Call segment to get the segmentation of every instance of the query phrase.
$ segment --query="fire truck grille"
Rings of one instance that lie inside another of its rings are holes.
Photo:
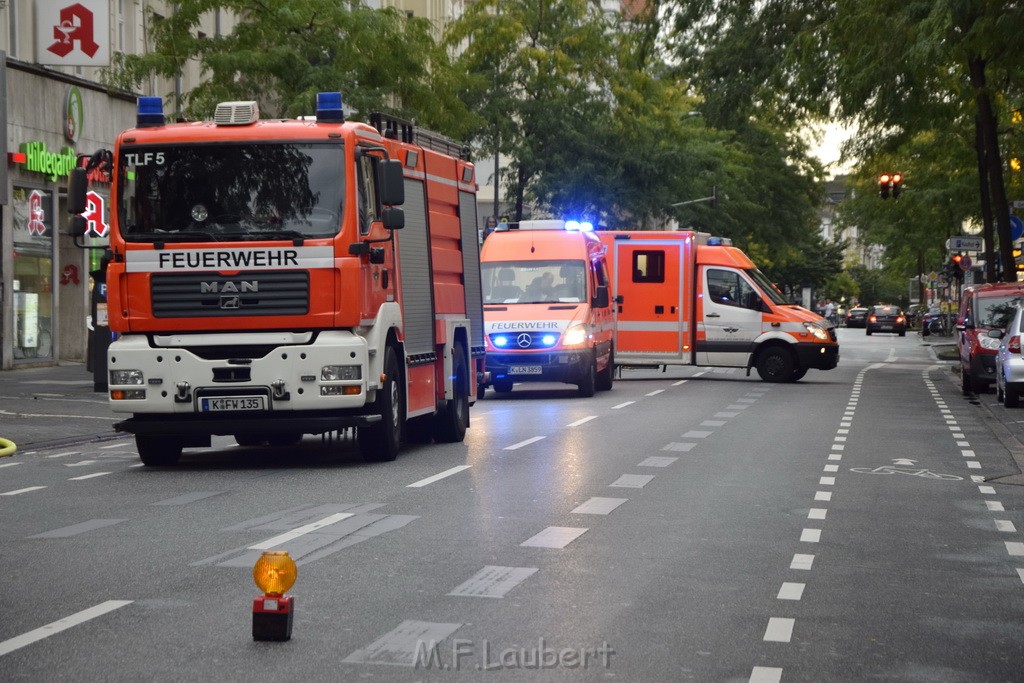
[[[152,276],[151,289],[153,315],[158,318],[195,317],[281,316],[306,314],[309,309],[309,276],[307,271],[263,271],[227,276],[207,273],[195,274],[156,274]]]

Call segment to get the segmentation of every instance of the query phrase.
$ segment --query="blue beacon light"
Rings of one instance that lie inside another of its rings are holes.
[[[166,123],[163,108],[162,98],[157,96],[143,96],[137,98],[137,127],[147,127],[162,126]]]
[[[316,118],[318,122],[328,122],[341,123],[345,121],[341,92],[322,92],[317,94]]]

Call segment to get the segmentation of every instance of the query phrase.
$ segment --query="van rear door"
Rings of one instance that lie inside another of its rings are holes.
[[[614,275],[616,360],[620,363],[640,363],[646,360],[659,363],[683,360],[684,333],[688,331],[685,324],[684,300],[683,256],[684,244],[682,240],[659,241],[655,240],[630,241],[617,239],[613,244],[615,269]]]

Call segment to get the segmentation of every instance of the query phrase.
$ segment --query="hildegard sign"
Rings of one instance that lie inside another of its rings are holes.
[[[45,142],[33,141],[20,144],[20,153],[10,155],[13,161],[21,165],[25,170],[49,176],[50,180],[55,182],[58,178],[67,177],[72,169],[78,166],[78,158],[73,148],[64,146],[58,154],[48,151]]]

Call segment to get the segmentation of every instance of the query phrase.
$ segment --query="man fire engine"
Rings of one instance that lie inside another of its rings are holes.
[[[240,445],[296,444],[303,436],[354,427],[365,459],[394,460],[405,437],[453,442],[463,440],[483,367],[483,320],[479,271],[474,168],[457,144],[398,119],[373,114],[370,125],[345,120],[339,93],[320,93],[315,119],[260,121],[255,101],[219,104],[212,122],[165,124],[160,98],[140,98],[137,127],[119,134],[114,151],[108,299],[110,329],[121,334],[108,351],[109,401],[116,412],[133,414],[115,428],[133,434],[145,465],[173,465],[184,447],[211,445],[211,435],[232,435]],[[70,195],[71,213],[85,211],[85,173],[74,173]],[[72,234],[83,234],[83,219],[72,220]]]

